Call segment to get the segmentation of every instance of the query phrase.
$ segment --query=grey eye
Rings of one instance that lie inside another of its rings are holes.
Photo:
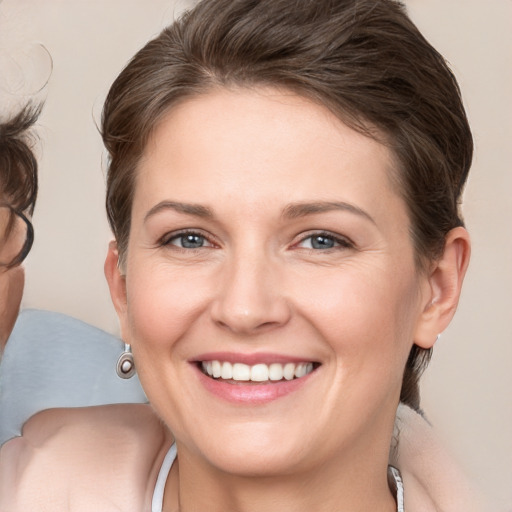
[[[336,243],[334,239],[331,237],[326,236],[322,235],[316,235],[311,237],[311,247],[314,249],[329,249],[334,247]]]
[[[346,239],[332,234],[326,233],[316,233],[318,234],[313,234],[306,237],[298,244],[299,247],[307,249],[320,250],[326,250],[339,248],[340,249],[350,248],[354,246]]]
[[[300,245],[305,248],[312,249],[329,249],[333,248],[338,245],[335,239],[331,236],[319,234],[309,236],[302,241]]]
[[[189,249],[195,249],[203,247],[208,245],[207,240],[202,236],[198,234],[192,233],[185,233],[172,238],[169,242],[173,245],[184,248]]]

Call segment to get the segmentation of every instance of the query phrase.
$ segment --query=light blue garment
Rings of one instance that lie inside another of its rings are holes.
[[[49,408],[94,406],[115,403],[143,403],[148,402],[136,376],[126,381],[116,375],[116,361],[125,348],[121,340],[84,322],[59,313],[29,309],[21,312],[10,337],[0,364],[0,445],[13,437],[20,436],[23,424],[34,414]]]

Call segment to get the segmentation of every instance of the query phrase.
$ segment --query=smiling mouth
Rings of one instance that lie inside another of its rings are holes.
[[[288,363],[283,364],[277,363],[268,364],[260,363],[251,366],[243,363],[233,363],[216,360],[210,361],[203,361],[198,365],[204,374],[214,379],[239,382],[256,382],[260,383],[269,382],[289,381],[302,378],[311,373],[320,365],[314,362]]]

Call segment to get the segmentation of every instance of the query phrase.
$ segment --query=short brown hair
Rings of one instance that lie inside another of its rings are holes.
[[[0,123],[0,191],[5,200],[16,209],[32,214],[35,205],[38,188],[38,169],[37,162],[32,149],[32,141],[29,134],[29,130],[36,121],[40,113],[42,106],[29,104],[5,122]]]
[[[349,126],[390,146],[398,164],[394,178],[408,207],[411,221],[411,235],[419,268],[424,269],[442,253],[447,231],[463,224],[459,209],[459,202],[472,159],[472,139],[456,80],[443,58],[425,39],[407,16],[403,4],[394,0],[203,0],[138,52],[112,85],[103,110],[103,139],[110,158],[107,181],[107,212],[122,258],[127,248],[134,181],[137,165],[153,129],[172,106],[186,98],[204,93],[213,88],[237,86],[248,87],[263,85],[291,90],[327,107]],[[414,345],[405,369],[401,400],[419,409],[418,379],[431,354]]]

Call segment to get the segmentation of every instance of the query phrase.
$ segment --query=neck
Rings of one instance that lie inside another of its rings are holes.
[[[337,457],[330,463],[284,475],[258,476],[242,476],[226,473],[195,459],[179,448],[179,460],[174,465],[166,486],[164,510],[171,512],[190,512],[200,510],[215,512],[235,511],[240,512],[301,512],[308,509],[317,512],[347,511],[360,512],[371,510],[375,512],[396,512],[396,504],[387,483],[387,451],[383,450],[382,456],[375,458],[375,451],[368,457],[351,457],[346,454],[342,457]]]

